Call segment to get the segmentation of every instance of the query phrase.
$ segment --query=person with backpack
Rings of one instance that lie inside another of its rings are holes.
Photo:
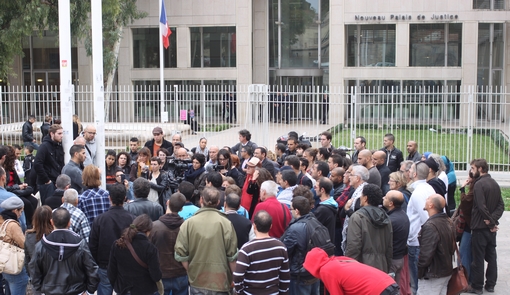
[[[297,196],[292,199],[291,208],[291,212],[294,218],[281,238],[281,240],[287,248],[289,259],[290,277],[291,275],[289,293],[295,295],[319,295],[319,280],[311,275],[308,271],[303,268],[303,263],[308,252],[315,247],[321,247],[331,256],[334,252],[334,246],[331,242],[328,231],[314,216],[311,212],[311,205],[309,200],[302,196]]]

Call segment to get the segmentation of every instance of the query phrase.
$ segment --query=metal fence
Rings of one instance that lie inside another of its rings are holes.
[[[354,87],[339,89],[305,86],[240,85],[232,86],[178,86],[165,88],[163,98],[158,88],[131,86],[125,86],[107,90],[105,94],[105,147],[119,150],[125,149],[131,137],[137,137],[143,142],[152,138],[151,129],[156,126],[162,126],[169,141],[171,133],[182,133],[185,146],[194,147],[202,136],[208,138],[209,145],[230,146],[238,141],[237,131],[244,128],[251,131],[254,141],[273,150],[278,137],[292,131],[307,134],[318,147],[317,135],[324,131],[330,131],[334,134],[333,145],[351,147],[355,136],[365,136],[369,149],[380,149],[383,145],[383,137],[387,132],[396,136],[395,146],[406,154],[406,143],[411,139],[418,143],[420,152],[429,151],[446,155],[463,169],[472,158],[482,157],[488,159],[492,169],[509,170],[508,136],[510,127],[507,122],[510,113],[509,94],[505,89],[495,89],[472,86],[440,87]],[[1,140],[3,144],[21,143],[21,128],[30,113],[36,116],[35,131],[36,139],[41,140],[39,128],[45,116],[50,112],[57,121],[60,116],[60,95],[58,87],[5,87],[0,89]],[[78,86],[75,90],[73,107],[84,127],[94,121],[92,87]]]

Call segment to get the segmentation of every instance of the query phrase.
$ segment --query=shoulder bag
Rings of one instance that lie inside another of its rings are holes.
[[[7,219],[2,225],[0,229],[0,273],[4,273],[8,274],[15,275],[19,274],[22,270],[24,265],[25,254],[23,249],[12,244],[3,241],[6,235],[6,231],[7,225],[11,222],[16,221],[12,219]]]
[[[457,254],[458,267],[454,269],[451,277],[448,283],[447,290],[447,295],[456,295],[463,292],[467,290],[468,286],[468,282],[464,266],[463,268],[460,255],[455,238],[453,241],[455,245],[456,254]]]
[[[128,240],[124,240],[126,245],[133,257],[137,262],[139,265],[146,269],[148,269],[148,265],[142,261],[136,253],[130,242]],[[159,280],[156,284],[158,288],[158,292],[160,295],[164,294],[164,287],[162,281],[163,280]]]

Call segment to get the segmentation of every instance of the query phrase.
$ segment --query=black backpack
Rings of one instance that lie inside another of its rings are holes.
[[[308,219],[306,223],[307,236],[309,237],[307,252],[316,247],[323,249],[329,256],[334,255],[335,246],[331,240],[328,229],[313,216],[312,218]]]

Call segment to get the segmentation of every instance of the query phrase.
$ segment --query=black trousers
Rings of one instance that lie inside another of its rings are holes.
[[[472,260],[470,274],[470,278],[471,286],[475,289],[481,290],[484,285],[484,261],[487,261],[486,281],[484,286],[493,287],[496,285],[497,277],[497,263],[496,240],[496,233],[492,233],[489,229],[478,229],[471,231],[472,235],[471,243],[472,255]]]

